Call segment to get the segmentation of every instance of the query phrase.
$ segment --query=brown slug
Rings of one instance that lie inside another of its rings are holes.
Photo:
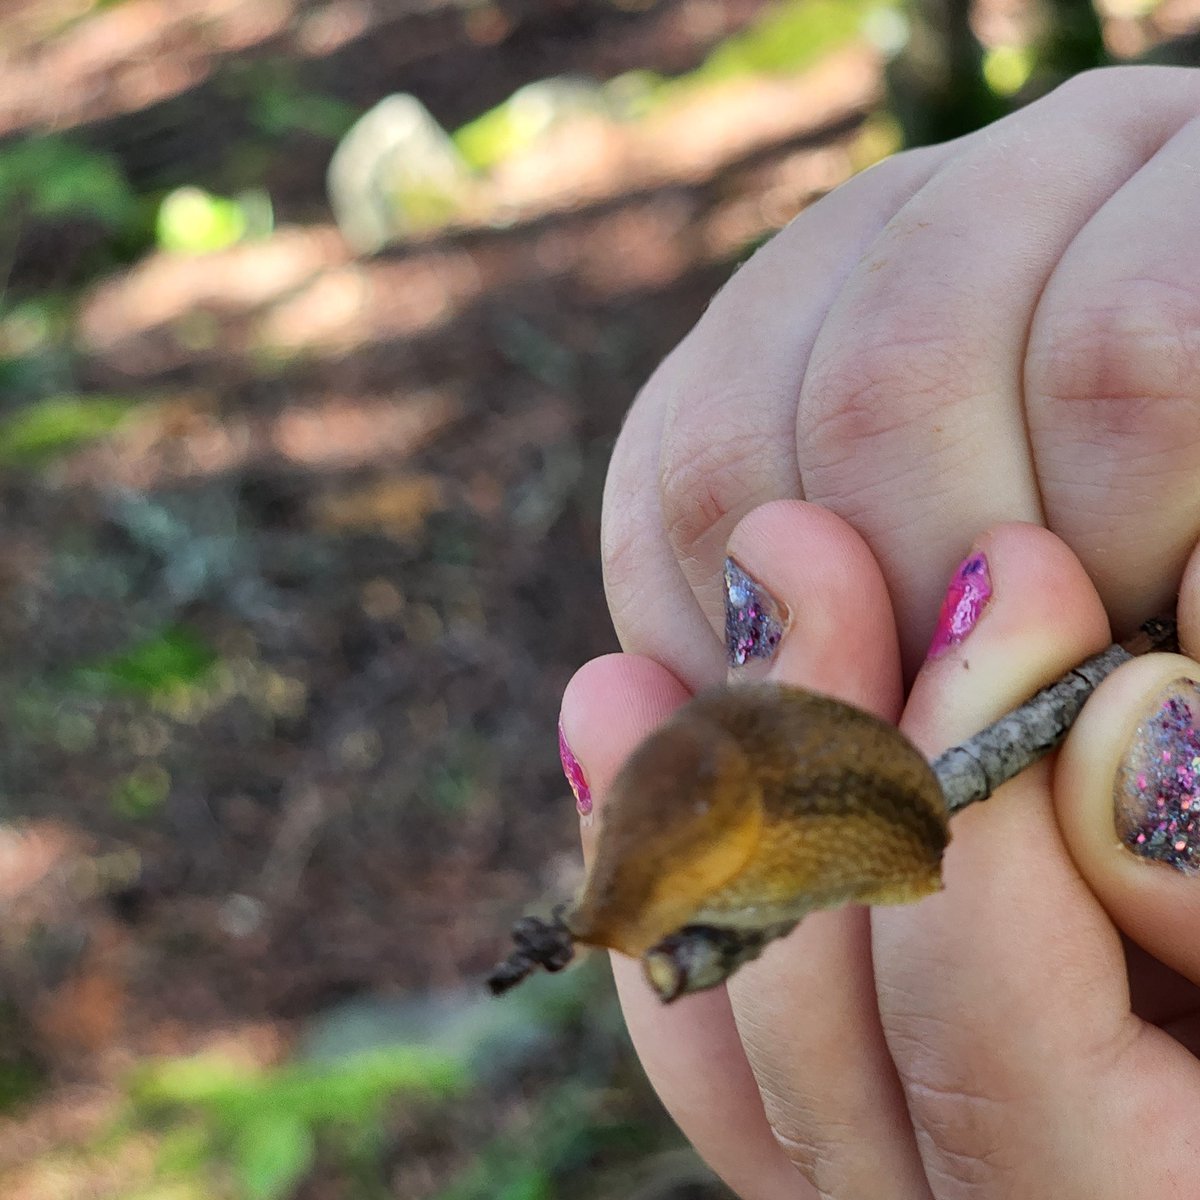
[[[1177,646],[1174,621],[1158,619],[1145,623],[1134,637],[1089,659],[978,734],[929,763],[898,729],[865,712],[824,696],[770,682],[712,689],[692,699],[636,749],[617,777],[603,807],[595,855],[576,903],[557,908],[551,921],[524,917],[512,931],[517,948],[488,977],[492,992],[503,993],[539,966],[554,972],[571,962],[575,943],[604,947],[642,959],[649,983],[664,1001],[719,983],[812,911],[848,903],[887,904],[915,901],[941,888],[940,865],[953,812],[984,798],[1062,741],[1091,692],[1107,674],[1136,654]]]
[[[639,957],[665,937],[690,923],[750,929],[796,920],[812,910],[846,903],[891,903],[920,898],[940,887],[939,865],[948,837],[948,817],[939,785],[927,761],[892,725],[832,699],[771,682],[702,692],[637,749],[620,772],[605,805],[597,851],[578,901],[563,917],[574,939]]]

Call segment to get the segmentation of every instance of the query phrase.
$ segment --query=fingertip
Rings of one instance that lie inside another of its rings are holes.
[[[737,662],[738,634],[742,634],[741,648],[762,646],[761,658],[771,678],[827,694],[894,720],[898,714],[902,695],[898,644],[890,599],[880,568],[865,541],[850,524],[824,507],[797,499],[766,503],[741,519],[728,543],[728,557],[749,576],[762,595],[751,611],[778,613],[778,637],[732,623],[726,615],[732,662]],[[741,678],[746,668],[734,665],[730,678]]]
[[[1039,524],[1008,521],[988,529],[975,540],[951,578],[928,655],[914,683],[906,709],[905,728],[929,754],[970,735],[1022,701],[1070,667],[1111,643],[1107,620],[1092,583],[1078,558],[1062,540]],[[964,582],[968,575],[981,582]]]
[[[1019,1126],[1047,1099],[1046,1061],[1065,1060],[1053,1086],[1061,1095],[1084,1087],[1097,1045],[1108,1046],[1129,1015],[1118,938],[1065,853],[1051,803],[1051,777],[1045,761],[1008,780],[988,802],[973,805],[952,820],[953,839],[944,858],[945,891],[909,908],[875,910],[872,915],[873,946],[885,1030],[902,1077],[921,1080],[922,1090],[909,1096],[918,1127],[944,1123],[945,1144],[971,1145],[976,1133],[942,1102],[969,1081],[972,1095],[1020,1095],[1027,1104],[996,1105],[987,1119]],[[921,667],[900,726],[931,757],[979,732],[1108,643],[1106,612],[1082,565],[1057,537],[1036,525],[1005,522],[978,538],[970,551],[985,556],[992,590],[973,622]]]
[[[688,690],[670,671],[653,660],[634,654],[612,653],[590,661],[577,670],[564,691],[560,714],[561,725],[573,751],[588,767],[590,782],[600,790],[606,790],[617,770],[633,748],[691,695]]]
[[[690,697],[687,689],[670,671],[652,659],[633,654],[615,653],[593,659],[579,668],[566,687],[560,710],[558,734],[562,768],[574,795],[580,820],[585,858],[589,858],[595,839],[595,806],[602,807],[603,796],[632,750]]]
[[[1200,943],[1194,936],[1200,913],[1200,664],[1181,655],[1153,654],[1124,665],[1102,684],[1084,709],[1061,752],[1055,776],[1055,802],[1059,823],[1075,864],[1116,925],[1143,949],[1192,981],[1200,984]]]
[[[735,1187],[745,1184],[747,1196],[777,1197],[808,1194],[770,1133],[723,988],[713,989],[664,1006],[645,981],[639,962],[614,953],[612,958],[614,978],[631,1037],[650,1080],[681,1129],[691,1138],[715,1170]],[[584,820],[581,832],[585,856],[589,857],[602,826],[604,799],[618,771],[635,747],[690,697],[687,688],[668,670],[652,659],[631,654],[610,654],[582,666],[565,688],[560,717],[566,774],[571,777],[570,755],[584,778],[600,820]]]

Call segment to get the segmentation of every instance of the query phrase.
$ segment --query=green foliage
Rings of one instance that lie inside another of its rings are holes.
[[[335,142],[347,132],[359,115],[355,107],[327,95],[302,91],[286,82],[271,82],[253,98],[251,117],[260,130],[271,136],[282,136],[295,131]]]
[[[562,1185],[570,1176],[588,1176],[595,1162],[614,1154],[644,1153],[651,1148],[657,1135],[603,1113],[599,1092],[583,1083],[564,1083],[543,1097],[530,1127],[519,1137],[510,1131],[480,1149],[475,1162],[460,1179],[439,1194],[436,1200],[546,1200],[570,1192]]]
[[[984,78],[994,94],[1005,97],[1015,95],[1028,81],[1033,71],[1036,60],[1033,48],[1025,46],[1000,46],[985,52],[982,67]]]
[[[103,694],[122,693],[156,695],[185,688],[200,682],[217,662],[217,656],[210,646],[187,626],[171,626],[122,653],[75,669],[69,681],[75,689]]]
[[[787,0],[771,8],[746,30],[721,42],[696,70],[669,80],[650,71],[629,72],[596,89],[595,110],[636,118],[677,94],[739,78],[800,72],[860,35],[864,19],[870,13],[893,6],[895,0]],[[544,133],[550,122],[548,105],[532,101],[537,84],[522,90],[457,130],[451,137],[464,160],[475,170],[487,170],[529,147]],[[563,109],[569,117],[569,95]]]
[[[159,811],[165,803],[170,793],[171,775],[158,763],[143,763],[117,783],[112,791],[110,799],[113,810],[119,815],[132,820],[144,819]]]
[[[636,118],[677,95],[735,79],[801,72],[859,36],[867,15],[893,6],[895,0],[789,0],[771,8],[749,28],[721,42],[696,69],[670,80],[649,71],[631,71],[595,90],[595,110]],[[452,133],[455,147],[474,170],[488,170],[534,144],[550,124],[547,103],[530,102],[538,85],[522,89]]]
[[[117,397],[85,395],[58,395],[32,403],[0,422],[0,465],[35,467],[86,442],[110,433],[121,423],[132,407],[131,402]]]
[[[137,218],[137,200],[113,156],[83,148],[61,137],[39,137],[17,142],[0,150],[0,212],[37,217],[90,217],[115,230]]]
[[[269,1200],[288,1195],[307,1173],[315,1158],[316,1146],[313,1130],[307,1122],[295,1114],[265,1112],[235,1133],[232,1148],[234,1168],[249,1200]]]
[[[244,103],[251,121],[259,132],[274,140],[296,132],[333,141],[343,136],[360,114],[354,106],[326,94],[305,89],[296,61],[280,56],[266,56],[228,62],[222,69],[218,85],[224,93]]]
[[[19,1107],[34,1097],[40,1089],[44,1081],[43,1074],[32,1061],[24,1058],[13,1062],[0,1062],[0,1113]]]
[[[313,1165],[319,1142],[346,1157],[371,1133],[378,1134],[389,1105],[397,1100],[439,1100],[460,1092],[467,1082],[465,1069],[448,1054],[415,1046],[393,1046],[323,1063],[294,1063],[261,1073],[212,1057],[165,1061],[143,1069],[131,1083],[135,1125],[170,1125],[159,1167],[167,1174],[196,1173],[222,1163],[235,1179],[239,1195],[247,1200],[285,1200]]]
[[[857,37],[867,12],[884,6],[874,0],[791,0],[770,9],[747,30],[722,42],[696,71],[679,81],[688,84],[706,84],[744,76],[790,73],[802,70]]]
[[[35,1097],[45,1081],[44,1071],[37,1062],[30,1047],[30,1036],[20,1013],[13,1002],[0,995],[0,1114],[20,1107]]]
[[[166,196],[159,207],[156,225],[156,240],[161,249],[174,253],[201,254],[226,248],[242,239],[247,229],[246,215],[238,201],[214,195],[196,187],[178,188]]]

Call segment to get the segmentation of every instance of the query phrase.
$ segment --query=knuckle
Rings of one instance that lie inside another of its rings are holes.
[[[790,1123],[777,1121],[768,1111],[768,1123],[773,1137],[794,1167],[815,1187],[819,1187],[817,1176],[817,1167],[826,1157],[824,1150],[816,1141],[798,1131],[788,1128]]]
[[[719,429],[691,424],[677,426],[666,444],[660,469],[659,492],[664,528],[681,564],[721,552],[734,523],[758,502],[763,461],[773,450],[756,431]],[[715,407],[732,412],[744,411],[749,399],[732,398]]]
[[[1008,1195],[1022,1167],[1010,1128],[1020,1097],[1006,1094],[1000,1078],[987,1087],[981,1081],[984,1075],[969,1054],[952,1052],[958,1037],[950,1024],[925,1015],[892,1013],[886,1023],[889,1047],[898,1070],[925,1167],[938,1197],[968,1200],[979,1196]]]
[[[799,424],[808,467],[836,467],[854,458],[865,445],[887,440],[915,422],[931,421],[949,396],[960,396],[967,377],[964,357],[966,340],[925,329],[904,314],[893,314],[872,325],[871,334],[855,347],[840,347],[811,372],[804,389]]]
[[[611,618],[619,636],[624,640],[637,621],[638,616],[643,610],[642,595],[654,573],[649,567],[651,540],[645,536],[644,523],[633,503],[627,502],[605,504],[601,524],[601,556],[603,580]]]
[[[924,1084],[910,1078],[905,1080],[905,1090],[923,1158],[936,1195],[963,1199],[1009,1193],[1005,1186],[1016,1177],[1018,1164],[1002,1133],[1004,1125],[999,1112],[1004,1106],[1002,1101],[969,1089],[960,1083]]]
[[[1130,102],[1144,106],[1149,95],[1156,94],[1159,87],[1167,91],[1173,91],[1187,85],[1182,73],[1168,67],[1115,65],[1092,68],[1072,76],[1057,86],[1046,99],[1047,103],[1092,116],[1102,115],[1112,105],[1127,106]],[[1150,84],[1155,85],[1154,92],[1150,91]]]
[[[1200,391],[1200,292],[1173,282],[1144,277],[1120,282],[1103,296],[1059,304],[1038,326],[1027,353],[1025,370],[1028,395],[1047,408],[1050,417],[1061,416],[1086,430],[1088,438],[1108,445],[1134,438],[1144,453],[1171,452],[1200,443],[1200,429],[1196,420]]]
[[[1124,86],[1123,77],[1128,78],[1128,67],[1097,67],[1077,73],[1058,85],[1050,95],[1058,102],[1087,108],[1110,95],[1114,89]]]
[[[658,452],[658,435],[654,430],[653,399],[648,386],[635,400],[624,423],[610,459],[601,506],[600,545],[602,573],[612,620],[622,643],[638,627],[642,596],[661,574],[654,568],[661,553],[660,520],[653,480]]]
[[[853,1157],[853,1132],[827,1123],[818,1134],[806,1128],[807,1122],[797,1122],[781,1115],[773,1115],[769,1105],[767,1111],[769,1127],[776,1142],[797,1171],[809,1182],[823,1200],[848,1200],[863,1193],[846,1176],[854,1173],[846,1169],[847,1160]]]

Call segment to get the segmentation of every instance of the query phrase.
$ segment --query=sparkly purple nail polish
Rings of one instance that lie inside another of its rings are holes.
[[[560,758],[563,770],[575,798],[578,814],[584,818],[591,818],[593,804],[590,789],[581,765],[567,743],[561,720],[558,724],[558,739]]]
[[[1118,775],[1114,795],[1115,825],[1120,841],[1137,855],[1168,864],[1187,874],[1200,873],[1200,729],[1196,726],[1200,707],[1200,685],[1186,678],[1171,683],[1151,715],[1139,726]]]
[[[753,659],[766,659],[773,655],[783,635],[784,618],[780,608],[767,592],[763,589],[731,559],[726,559],[724,569],[725,599],[725,629],[728,660],[731,666],[741,666]]]
[[[992,594],[990,574],[986,558],[982,553],[973,553],[961,563],[951,581],[941,608],[927,657],[937,657],[951,647],[960,644],[972,630]]]

